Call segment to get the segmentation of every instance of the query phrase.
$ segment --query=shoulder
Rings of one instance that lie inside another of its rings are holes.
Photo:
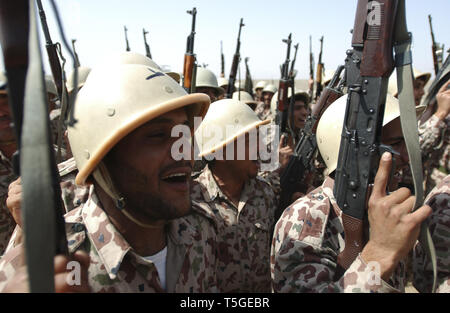
[[[281,242],[285,240],[290,240],[301,241],[316,246],[320,246],[324,238],[326,230],[325,229],[330,211],[331,204],[329,199],[323,191],[323,187],[319,187],[296,201],[287,208],[285,210],[276,225],[275,230],[276,235],[274,240]]]

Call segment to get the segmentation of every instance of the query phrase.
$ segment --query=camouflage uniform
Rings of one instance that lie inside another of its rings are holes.
[[[259,102],[261,103],[258,103],[255,109],[255,112],[261,120],[272,119],[274,119],[274,117],[271,110],[270,109],[270,104],[269,107],[266,112],[264,102]]]
[[[192,199],[208,203],[209,212],[204,213],[214,218],[218,227],[219,265],[217,276],[219,289],[223,292],[270,292],[270,269],[269,264],[271,233],[274,222],[274,214],[275,208],[273,192],[265,181],[258,177],[247,182],[242,191],[238,207],[236,207],[220,189],[215,180],[208,165],[194,183],[192,194]]]
[[[450,174],[444,178],[444,179],[428,196],[425,202],[432,207],[432,214],[428,219],[430,232],[436,251],[438,275],[438,285],[437,292],[446,293],[450,293],[450,204]],[[417,244],[414,250],[413,264],[414,278],[414,285],[416,289],[422,292],[431,292],[432,280],[433,275],[431,263],[427,257],[420,244]]]
[[[82,206],[66,214],[66,228],[69,252],[73,253],[78,250],[86,251],[90,257],[90,263],[88,271],[89,286],[93,292],[165,292],[161,285],[157,270],[152,261],[147,260],[142,256],[138,255],[109,220],[107,215],[102,208],[92,186],[91,185],[88,201]],[[193,203],[193,211],[190,215],[170,221],[167,226],[167,249],[166,274],[167,292],[199,293],[217,291],[216,270],[217,258],[216,233],[211,221],[196,212],[197,208],[200,204]],[[4,288],[9,279],[13,276],[19,264],[20,250],[22,246],[18,245],[7,252],[0,262],[0,291]]]
[[[425,173],[424,178],[425,176],[426,192],[427,194],[442,180],[443,176],[450,172],[450,133],[449,129],[450,121],[450,117],[447,117],[445,121],[441,121],[434,115],[420,126],[419,124],[419,140],[424,162],[423,166]],[[439,168],[446,173],[445,174],[437,175],[437,168]]]
[[[7,158],[0,151],[0,256],[3,254],[7,246],[16,224],[6,205],[6,201],[8,193],[8,188],[10,183],[17,179],[17,176],[13,172],[11,161]]]
[[[66,211],[66,213],[76,208],[87,201],[89,194],[89,186],[79,186],[75,184],[75,180],[78,170],[74,159],[73,157],[59,164],[58,165],[59,174],[61,179],[61,189],[62,197]]]
[[[286,209],[275,227],[271,255],[271,269],[273,284],[273,291],[278,292],[398,292],[404,290],[405,271],[403,261],[399,265],[388,283],[380,279],[378,284],[373,283],[370,268],[359,255],[339,280],[334,278],[337,268],[337,256],[343,251],[345,243],[341,209],[337,205],[333,192],[334,181],[328,176],[322,186],[311,192],[306,196],[299,199]]]

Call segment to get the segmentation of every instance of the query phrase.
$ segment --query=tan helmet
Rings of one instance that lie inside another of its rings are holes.
[[[264,81],[259,81],[254,88],[255,92],[258,89],[264,89],[264,87],[268,84]]]
[[[308,105],[310,101],[310,98],[308,92],[298,89],[297,91],[296,89],[295,96],[294,94],[295,99],[300,99],[304,101],[306,105]],[[271,112],[276,115],[278,96],[278,90],[274,95],[271,100]],[[291,89],[289,87],[288,92],[288,99],[291,97],[292,93]]]
[[[262,92],[262,93],[269,92],[275,94],[277,91],[278,90],[277,87],[272,84],[267,84],[264,88]]]
[[[261,125],[268,124],[270,120],[262,121],[252,109],[243,102],[232,99],[224,99],[212,103],[204,119],[195,133],[195,139],[199,149],[199,156],[202,157],[212,153],[231,142],[236,138]],[[220,130],[220,135],[211,130],[216,127]]]
[[[234,92],[231,99],[236,100],[246,103],[248,105],[253,106],[251,105],[255,105],[258,103],[254,99],[248,92],[244,91],[239,91],[241,92]]]
[[[196,87],[206,87],[214,89],[217,93],[218,96],[223,95],[225,92],[223,88],[219,87],[217,79],[214,73],[208,69],[203,67],[197,67],[196,80]]]
[[[317,129],[317,144],[321,155],[327,166],[328,172],[329,173],[333,172],[337,166],[342,130],[348,95],[344,95],[329,106],[327,110],[323,114],[319,122]],[[400,116],[400,112],[398,99],[387,93],[386,103],[383,122],[383,126],[387,125],[387,124]],[[426,107],[417,105],[416,110],[417,115],[420,115]]]
[[[99,66],[109,66],[109,64],[140,64],[155,68],[163,72],[172,78],[179,83],[181,75],[179,73],[168,71],[163,71],[161,67],[155,62],[153,60],[142,54],[131,51],[127,51],[113,54],[105,59]]]
[[[91,68],[85,67],[80,66],[79,68],[78,66],[78,82],[77,86],[79,89],[83,87],[88,76],[91,70]],[[69,92],[69,93],[73,91],[74,72],[72,71],[68,76],[66,83],[67,88],[67,92]]]
[[[79,93],[75,105],[74,116],[78,123],[68,129],[69,140],[79,172],[76,178],[76,183],[80,185],[85,184],[87,179],[93,172],[105,156],[119,141],[139,127],[156,117],[181,107],[188,106],[191,125],[194,116],[204,116],[209,106],[210,101],[207,95],[197,93],[188,95],[181,86],[168,76],[156,69],[139,64],[111,64],[107,67],[100,67],[92,71],[85,84]]]
[[[55,84],[51,75],[45,75],[45,81],[46,89],[47,93],[49,93],[53,95],[58,96],[57,89]]]
[[[229,80],[228,79],[223,77],[219,77],[218,80],[218,86],[222,88],[225,88],[223,87],[228,86],[229,82]]]
[[[388,86],[388,93],[395,97],[397,97],[398,93],[397,80],[397,75],[396,70],[395,68],[389,79]],[[420,79],[424,80],[424,85],[426,85],[430,79],[431,77],[431,73],[423,73],[415,69],[413,69],[414,80],[415,79]]]

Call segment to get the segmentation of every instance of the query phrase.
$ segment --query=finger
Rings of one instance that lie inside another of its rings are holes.
[[[397,190],[396,190],[388,195],[387,197],[386,195],[386,200],[393,204],[400,204],[404,202],[406,200],[411,197],[411,191],[407,188],[401,188]],[[415,201],[415,196],[414,199],[413,201]]]
[[[443,93],[448,87],[450,83],[450,79],[439,89],[438,93]]]
[[[78,261],[81,265],[82,267],[87,268],[89,267],[90,263],[90,258],[88,254],[86,252],[82,251],[79,250],[74,253],[72,257],[73,257],[74,260]]]
[[[395,216],[399,217],[399,218],[405,215],[411,214],[413,207],[414,209],[415,197],[411,196],[401,203],[397,205],[396,205],[392,208],[390,213]]]
[[[392,156],[389,152],[385,152],[380,159],[379,167],[376,176],[375,176],[373,189],[371,197],[382,197],[386,195],[386,189],[388,181],[390,174],[392,163]]]
[[[70,260],[67,256],[63,255],[56,255],[54,261],[55,273],[61,273],[67,271],[67,265]]]
[[[431,215],[432,211],[431,207],[427,205],[424,205],[412,213],[408,215],[408,217],[412,223],[416,224],[420,224],[423,222]]]

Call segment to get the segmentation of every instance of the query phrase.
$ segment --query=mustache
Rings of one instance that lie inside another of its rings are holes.
[[[193,166],[190,161],[182,160],[183,161],[178,161],[166,166],[159,171],[159,175],[161,176],[164,172],[175,169],[180,168],[188,167],[189,168],[192,170]]]

